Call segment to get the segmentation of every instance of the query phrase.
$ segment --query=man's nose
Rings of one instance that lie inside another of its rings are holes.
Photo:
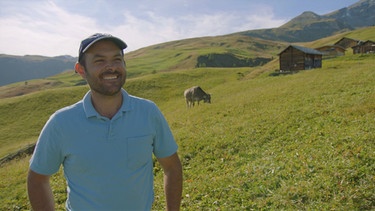
[[[109,71],[114,71],[115,70],[115,66],[114,62],[108,62],[105,67],[106,70]]]

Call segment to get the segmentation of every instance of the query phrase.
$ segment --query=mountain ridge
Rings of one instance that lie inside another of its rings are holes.
[[[0,54],[0,86],[12,83],[47,77],[60,73],[64,71],[73,69],[74,65],[76,61],[76,58],[69,56],[45,57],[47,56],[32,55],[18,56],[12,55]]]
[[[310,11],[306,11],[292,19],[283,25],[277,28],[251,30],[235,33],[236,34],[241,34],[249,36],[278,41],[291,42],[308,42],[332,35],[338,33],[352,30],[368,26],[373,26],[375,23],[375,0],[362,0],[347,7],[342,8],[328,14],[320,15]]]

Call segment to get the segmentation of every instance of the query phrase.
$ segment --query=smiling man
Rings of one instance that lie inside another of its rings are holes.
[[[154,154],[164,171],[164,186],[167,205],[167,210],[179,210],[180,206],[182,190],[182,170],[181,163],[177,154],[177,146],[166,120],[155,104],[151,101],[129,95],[122,87],[126,80],[126,64],[124,58],[123,51],[127,46],[122,40],[107,34],[94,34],[81,42],[78,61],[75,66],[76,72],[82,76],[90,86],[90,90],[83,99],[75,104],[55,112],[50,118],[44,127],[39,137],[35,151],[30,161],[30,168],[28,176],[28,192],[30,201],[34,210],[54,210],[54,200],[49,181],[50,176],[56,173],[62,164],[67,184],[67,193],[66,210],[151,210],[154,198],[153,187],[153,165],[152,154]]]

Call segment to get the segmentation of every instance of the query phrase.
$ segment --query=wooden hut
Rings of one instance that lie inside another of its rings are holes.
[[[344,37],[342,38],[335,43],[333,44],[336,46],[340,46],[344,48],[345,49],[350,48],[357,45],[361,42],[360,40],[356,40],[351,38]]]
[[[357,45],[352,47],[353,51],[353,54],[363,54],[374,53],[375,51],[375,42],[370,40],[368,40],[364,42],[361,42]]]
[[[322,52],[324,58],[331,57],[341,56],[345,55],[345,51],[346,51],[343,47],[336,45],[327,45],[318,48],[314,48],[317,50],[321,52]]]
[[[322,66],[322,56],[323,54],[321,52],[314,49],[299,46],[291,45],[290,45],[280,53],[279,52],[280,71],[294,71],[311,69],[316,68],[321,68]]]

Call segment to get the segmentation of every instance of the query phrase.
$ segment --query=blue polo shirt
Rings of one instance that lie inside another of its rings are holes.
[[[51,175],[57,172],[62,163],[67,184],[68,198],[66,204],[67,210],[151,210],[154,197],[153,188],[153,163],[152,154],[159,158],[167,157],[177,152],[177,146],[170,129],[163,115],[153,102],[129,95],[122,88],[123,103],[116,115],[111,119],[101,116],[94,108],[91,101],[91,91],[87,93],[82,100],[71,106],[63,108],[52,115],[42,130],[33,155],[30,161],[30,168],[40,174]]]

